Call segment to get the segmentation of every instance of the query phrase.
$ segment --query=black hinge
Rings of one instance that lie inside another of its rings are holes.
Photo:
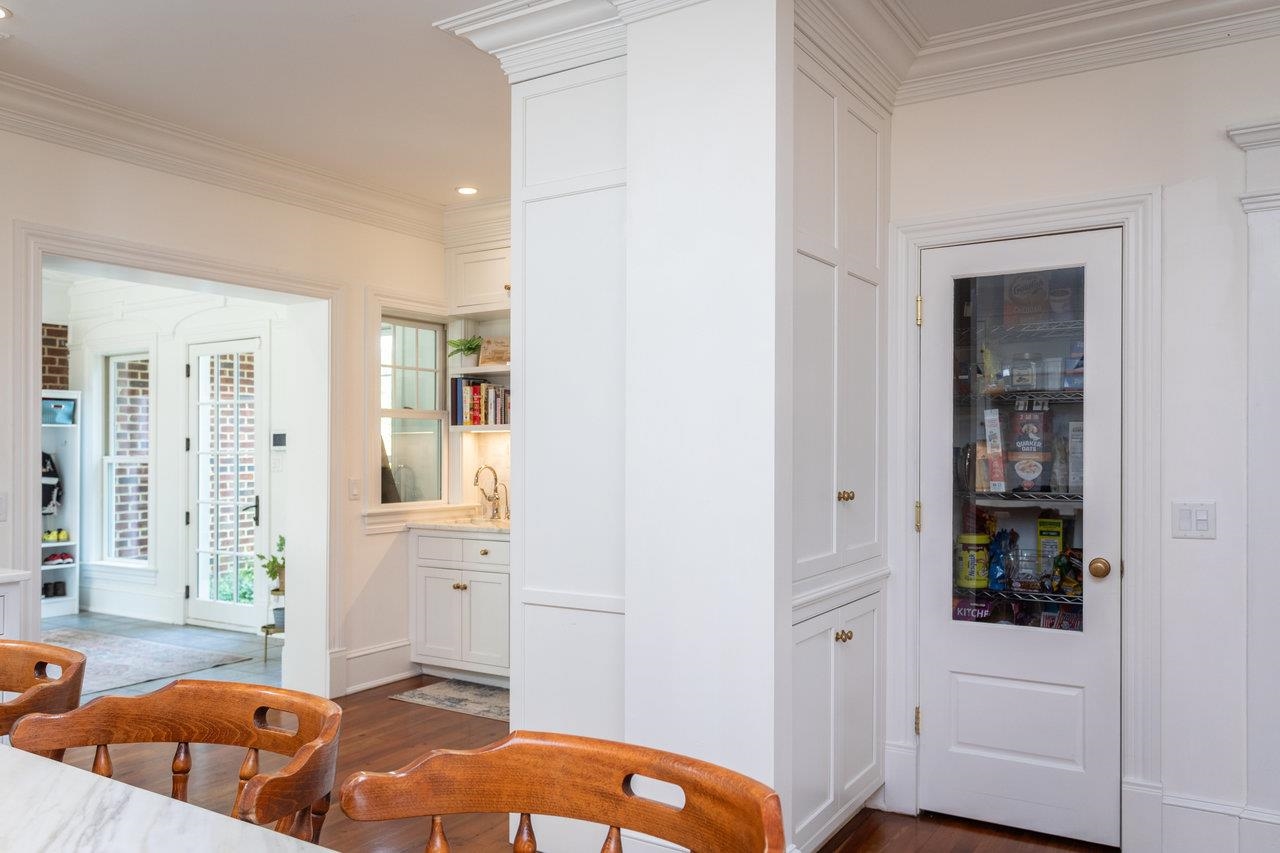
[[[185,366],[185,376],[190,379],[191,373],[191,366],[188,362]]]
[[[189,452],[191,448],[191,440],[189,437],[185,439],[185,450]]]
[[[186,585],[184,588],[184,600],[190,599],[190,586]]]
[[[185,518],[185,525],[188,526],[190,525],[191,515],[190,511],[186,511],[184,514]]]

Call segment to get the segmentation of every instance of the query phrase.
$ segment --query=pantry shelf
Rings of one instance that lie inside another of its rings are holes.
[[[1072,595],[1057,593],[1034,591],[977,589],[973,590],[956,588],[956,594],[966,597],[989,600],[1001,600],[1048,604],[1080,604],[1084,601],[1082,595]]]
[[[1021,400],[1057,403],[1082,403],[1084,399],[1084,390],[1029,390],[1024,391],[975,394],[977,395],[957,395],[956,403],[961,406],[977,401],[982,404],[993,403],[1015,403]]]

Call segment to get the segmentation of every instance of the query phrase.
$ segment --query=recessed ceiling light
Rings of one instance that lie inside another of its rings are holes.
[[[456,188],[457,193],[464,196],[471,196],[476,195],[479,191],[476,187],[466,186],[461,186]]]
[[[4,7],[0,6],[0,19],[6,19],[12,17],[12,12],[8,9]]]

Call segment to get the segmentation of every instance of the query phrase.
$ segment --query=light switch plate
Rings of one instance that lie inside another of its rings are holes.
[[[352,501],[359,500],[361,495],[361,483],[359,478],[348,478],[348,499]]]
[[[1216,539],[1216,502],[1208,501],[1191,502],[1179,501],[1172,504],[1172,536],[1176,539]]]

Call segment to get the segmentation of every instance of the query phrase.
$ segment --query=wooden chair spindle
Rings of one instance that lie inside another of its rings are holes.
[[[113,768],[107,744],[98,744],[96,747],[95,755],[91,771],[98,775],[110,778],[113,773]]]
[[[318,844],[319,836],[331,803],[331,794],[326,794],[325,796],[314,803],[311,808],[311,838],[309,839],[311,843]]]
[[[606,839],[602,848],[601,853],[622,853],[623,850],[620,829],[615,826],[610,826]]]
[[[232,816],[236,816],[246,784],[259,772],[259,753],[258,749],[250,747],[246,751],[246,755],[239,771],[239,778],[236,797],[232,809]],[[290,819],[286,817],[279,820],[278,825],[287,826]]]
[[[432,816],[432,827],[426,848],[426,853],[450,853],[451,849],[445,835],[442,816]]]
[[[532,826],[530,813],[521,813],[520,818],[513,845],[513,853],[537,853],[536,838]]]
[[[187,797],[189,773],[192,766],[189,744],[185,742],[178,742],[172,764],[172,787],[171,798],[187,803]]]

